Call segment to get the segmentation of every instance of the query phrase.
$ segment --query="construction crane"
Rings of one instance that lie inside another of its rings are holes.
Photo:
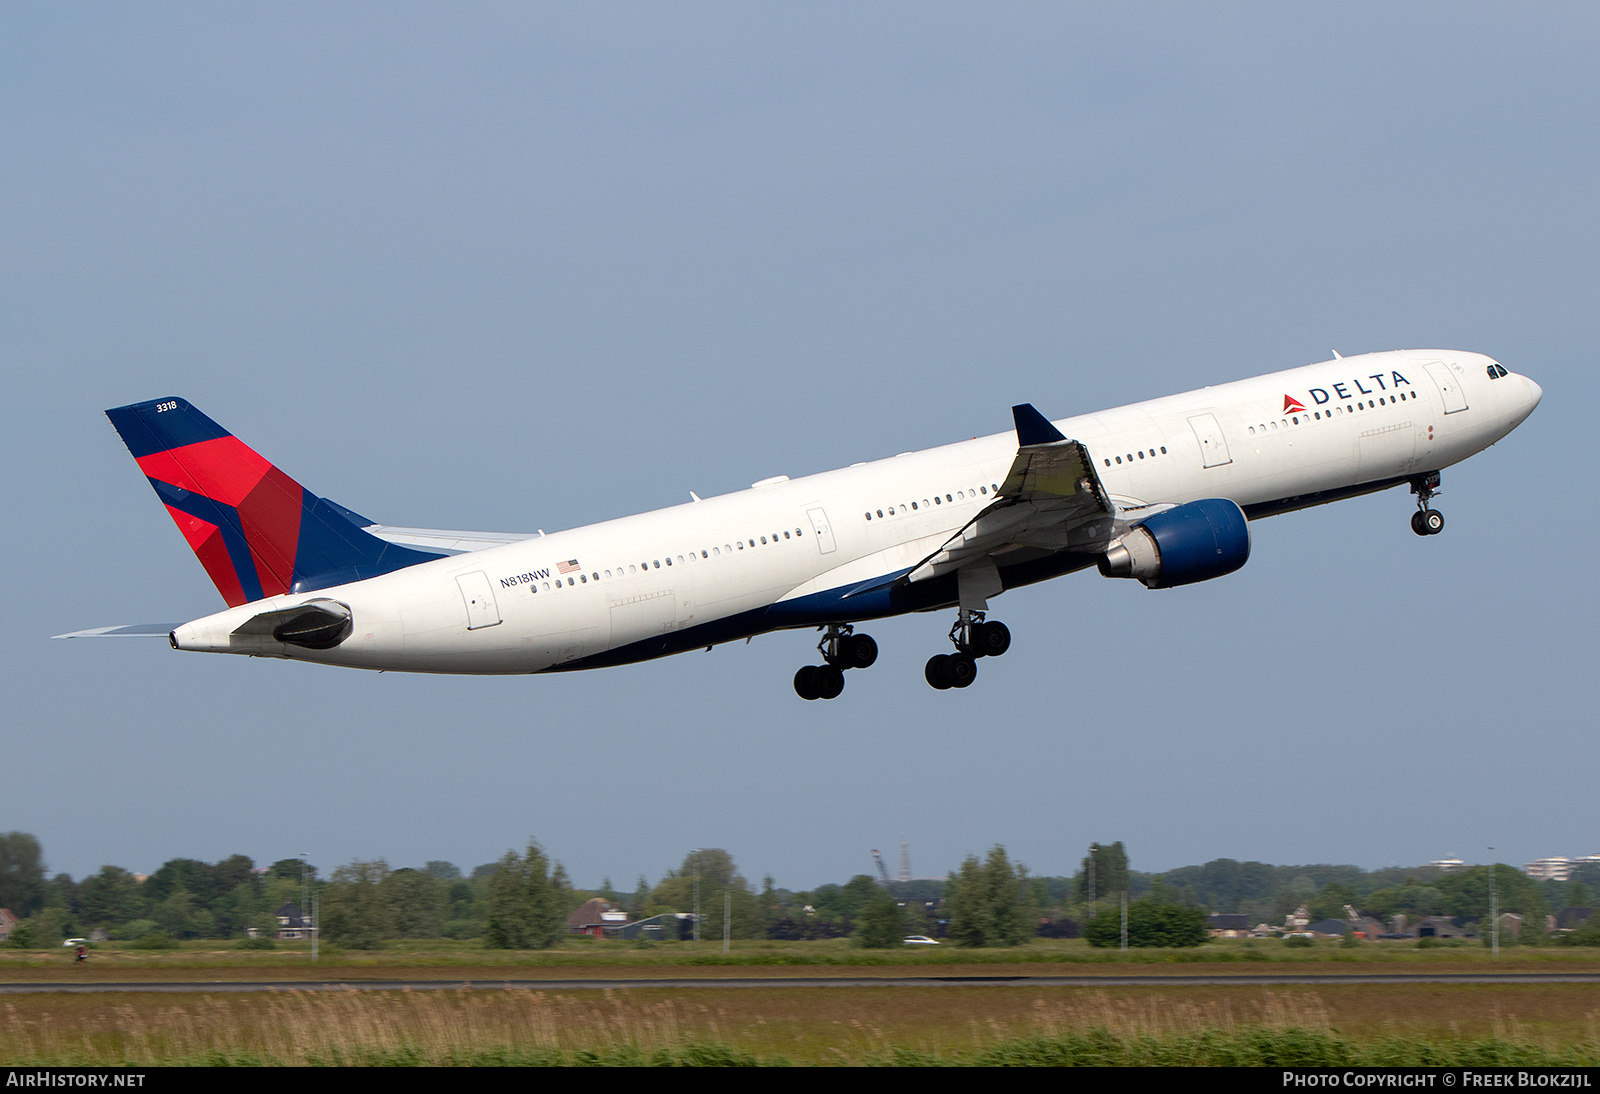
[[[891,881],[890,876],[880,852],[878,849],[872,849],[871,854],[877,867],[880,877],[881,883],[887,886]]]

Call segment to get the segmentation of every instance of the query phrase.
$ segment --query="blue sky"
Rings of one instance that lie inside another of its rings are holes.
[[[10,5],[0,12],[0,343],[9,394],[4,679],[10,712],[0,742],[0,828],[37,834],[52,870],[153,869],[168,857],[311,856],[324,870],[357,858],[484,863],[536,836],[582,885],[657,878],[695,846],[725,846],[748,876],[799,889],[871,870],[868,851],[910,841],[915,873],[940,874],[998,842],[1038,873],[1071,872],[1090,841],[1123,840],[1139,870],[1228,858],[1382,866],[1452,855],[1513,861],[1600,851],[1595,825],[1594,454],[1583,407],[1594,405],[1600,15],[1592,5],[918,5]],[[1413,537],[1408,495],[1393,492],[1257,523],[1250,565],[1220,581],[1158,593],[1084,573],[996,601],[1016,644],[965,693],[934,693],[920,678],[949,621],[932,615],[874,625],[883,656],[833,703],[801,703],[788,683],[815,640],[800,632],[624,669],[552,677],[444,679],[176,654],[158,642],[46,642],[65,629],[208,615],[221,601],[100,412],[165,394],[187,397],[315,491],[389,524],[550,531],[1006,428],[1015,401],[1059,417],[1362,351],[1424,346],[1480,350],[1539,380],[1545,403],[1503,443],[1444,475],[1445,535]]]

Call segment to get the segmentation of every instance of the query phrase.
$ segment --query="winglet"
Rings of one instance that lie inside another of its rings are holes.
[[[1016,405],[1012,408],[1019,445],[1023,447],[1060,442],[1067,439],[1055,426],[1030,403]]]

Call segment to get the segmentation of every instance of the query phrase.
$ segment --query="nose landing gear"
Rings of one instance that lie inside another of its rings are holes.
[[[1442,531],[1444,524],[1443,514],[1429,507],[1429,503],[1439,490],[1440,478],[1439,472],[1432,472],[1426,475],[1416,477],[1409,481],[1411,492],[1417,496],[1418,511],[1411,516],[1411,526],[1414,533],[1420,536],[1435,535]]]
[[[844,673],[845,669],[870,667],[877,660],[878,648],[875,640],[868,635],[854,633],[850,624],[829,624],[817,648],[824,661],[823,665],[802,667],[794,676],[794,689],[803,700],[834,699],[841,694],[844,687]]]
[[[925,665],[925,679],[934,689],[966,688],[976,679],[976,658],[1003,655],[1009,648],[1011,640],[1008,628],[999,621],[984,621],[984,612],[961,609],[950,633],[950,639],[957,651],[952,654],[935,655]]]

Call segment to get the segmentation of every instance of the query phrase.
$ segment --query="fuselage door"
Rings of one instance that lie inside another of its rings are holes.
[[[826,513],[821,507],[809,509],[807,512],[819,545],[820,552],[824,554],[833,553],[836,549],[836,545]]]
[[[469,631],[497,625],[502,622],[489,580],[483,571],[477,571],[460,575],[456,579],[466,605]]]
[[[1467,410],[1468,405],[1460,378],[1453,373],[1449,366],[1439,362],[1430,362],[1424,367],[1439,389],[1443,400],[1445,415]]]
[[[1222,431],[1214,415],[1207,413],[1190,417],[1188,421],[1199,442],[1203,458],[1203,467],[1207,468],[1230,464],[1232,460]]]

